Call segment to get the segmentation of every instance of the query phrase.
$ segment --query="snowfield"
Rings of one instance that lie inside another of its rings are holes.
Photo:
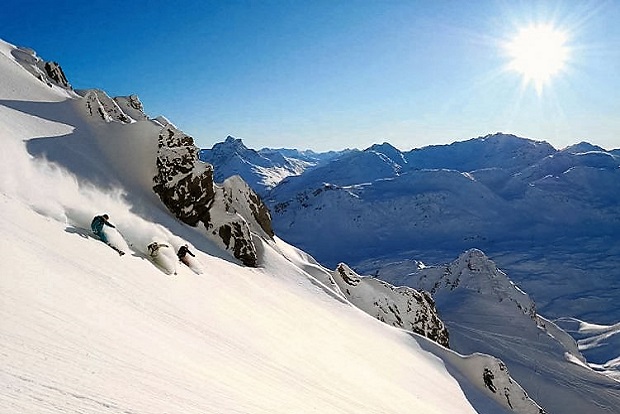
[[[3,388],[0,399],[3,412],[24,413],[65,412],[111,413],[183,412],[220,413],[226,412],[269,413],[310,412],[407,412],[413,408],[430,413],[474,412],[456,381],[447,372],[441,360],[421,350],[411,335],[386,326],[328,294],[269,248],[265,250],[266,269],[246,269],[203,253],[198,255],[208,270],[202,277],[182,267],[177,277],[167,277],[136,253],[121,257],[103,244],[83,234],[68,231],[64,223],[41,216],[17,200],[2,196],[0,230],[4,236],[0,242],[3,263],[0,352]]]

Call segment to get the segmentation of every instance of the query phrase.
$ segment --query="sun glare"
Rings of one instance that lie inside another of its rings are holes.
[[[565,68],[569,53],[569,49],[566,44],[568,37],[566,33],[557,29],[550,25],[539,24],[526,27],[518,31],[514,38],[505,45],[506,50],[510,58],[509,69],[521,74],[524,84],[532,83],[540,96],[543,88],[551,79]]]

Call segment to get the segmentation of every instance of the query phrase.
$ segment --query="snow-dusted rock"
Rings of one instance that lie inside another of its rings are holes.
[[[38,57],[34,50],[27,48],[20,47],[12,50],[12,54],[16,61],[35,77],[45,83],[50,87],[54,87],[55,86],[66,90],[71,91],[72,89],[60,65],[56,62],[48,62]]]
[[[198,159],[199,149],[194,145],[193,138],[169,124],[163,128],[159,136],[159,147],[157,159],[158,172],[154,179],[154,190],[159,196],[164,204],[182,221],[192,226],[202,226],[210,237],[248,266],[257,266],[256,246],[252,241],[252,233],[258,233],[263,237],[273,237],[270,214],[258,196],[240,179],[232,179],[224,183],[221,187],[213,183],[213,168],[210,164],[202,162]]]
[[[248,219],[248,223],[252,231],[260,234],[265,238],[272,238],[274,234],[271,224],[271,216],[269,210],[259,197],[240,176],[232,176],[225,180],[221,185],[223,197],[223,206],[226,211],[234,211]]]
[[[136,121],[133,118],[126,114],[116,101],[108,96],[104,91],[96,89],[90,89],[88,90],[80,90],[76,92],[84,98],[84,103],[90,115],[97,118],[100,118],[107,123],[112,122],[116,122],[128,124]]]
[[[136,95],[130,95],[128,96],[123,96],[115,97],[114,100],[122,111],[136,121],[141,120],[147,120],[148,116],[145,114],[143,105],[138,96]]]
[[[492,397],[499,403],[507,407],[514,412],[525,414],[544,414],[547,412],[530,398],[523,388],[511,377],[507,367],[501,360],[492,356],[481,354],[474,354],[465,358],[470,368],[474,368],[479,374],[478,380],[493,394]]]
[[[424,336],[444,346],[449,348],[449,335],[435,308],[435,304],[430,295],[426,292],[407,287],[396,287],[373,277],[361,276],[357,274],[345,264],[341,263],[332,274],[334,280],[344,295],[350,302],[370,315],[387,324],[409,330]]]

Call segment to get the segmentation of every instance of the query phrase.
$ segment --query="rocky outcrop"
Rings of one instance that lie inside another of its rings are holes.
[[[269,212],[258,196],[239,177],[232,177],[219,186],[213,183],[213,166],[198,160],[199,149],[194,145],[193,138],[185,134],[169,123],[162,130],[159,136],[157,162],[157,174],[154,178],[154,190],[169,210],[182,221],[192,226],[204,228],[208,236],[247,266],[258,266],[257,249],[252,240],[253,233],[269,239],[273,236]]]
[[[481,354],[475,354],[467,357],[466,361],[472,382],[477,383],[479,387],[487,390],[493,399],[513,412],[528,414],[546,414],[545,410],[528,396],[527,392],[512,378],[505,363],[499,359],[489,355]]]
[[[56,62],[45,62],[43,67],[49,79],[51,79],[55,84],[64,88],[72,88],[68,81],[60,65]]]
[[[156,125],[161,126],[157,145],[156,174],[153,178],[153,189],[167,208],[181,221],[191,226],[203,228],[208,236],[247,266],[256,266],[258,262],[256,247],[252,240],[254,234],[267,238],[272,238],[274,234],[271,225],[271,218],[267,208],[256,194],[239,177],[227,179],[220,187],[214,183],[214,171],[212,165],[199,160],[199,150],[194,144],[193,138],[185,134],[164,118],[161,117],[151,121]],[[113,99],[101,90],[92,89],[78,92],[82,97],[87,113],[107,123],[129,124],[150,119],[144,113],[142,105],[137,96],[117,97]]]
[[[358,275],[342,262],[332,274],[334,280],[348,300],[354,305],[370,315],[387,324],[409,330],[424,336],[444,346],[449,348],[449,335],[447,330],[437,313],[434,302],[430,295],[426,292],[407,287],[396,287],[376,278]]]
[[[27,48],[21,47],[12,50],[12,54],[16,61],[30,73],[41,81],[45,83],[50,87],[56,86],[68,90],[72,90],[71,86],[68,81],[60,65],[56,62],[47,62],[37,56],[34,50]]]
[[[262,202],[260,198],[239,175],[235,175],[226,179],[222,184],[222,189],[224,196],[224,209],[227,211],[236,211],[244,217],[251,218],[248,223],[253,231],[259,233],[271,239],[274,235],[271,223],[271,218],[270,213],[266,205]]]
[[[76,92],[84,98],[84,104],[88,112],[91,116],[99,118],[106,122],[117,122],[125,124],[129,124],[136,121],[124,111],[119,105],[116,100],[109,97],[104,91],[96,89],[90,89],[88,90],[80,90]]]
[[[121,96],[113,98],[114,101],[123,112],[130,117],[136,121],[141,120],[147,120],[148,116],[144,112],[144,108],[142,103],[137,95],[132,95],[128,96]]]
[[[213,181],[213,170],[211,165],[197,162],[197,154],[198,150],[193,143],[193,139],[170,125],[163,128],[159,135],[157,161],[157,174],[154,178],[154,190],[159,196],[162,201],[175,216],[185,223],[195,227],[201,222],[210,223],[209,209],[215,197],[215,193]]]

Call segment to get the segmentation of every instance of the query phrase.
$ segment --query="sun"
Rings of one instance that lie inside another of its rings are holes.
[[[533,84],[538,94],[542,93],[543,87],[555,76],[565,69],[569,56],[568,37],[567,33],[556,28],[549,24],[535,24],[520,29],[516,34],[504,47],[510,59],[508,66],[510,70],[515,71],[521,75],[524,84]]]

